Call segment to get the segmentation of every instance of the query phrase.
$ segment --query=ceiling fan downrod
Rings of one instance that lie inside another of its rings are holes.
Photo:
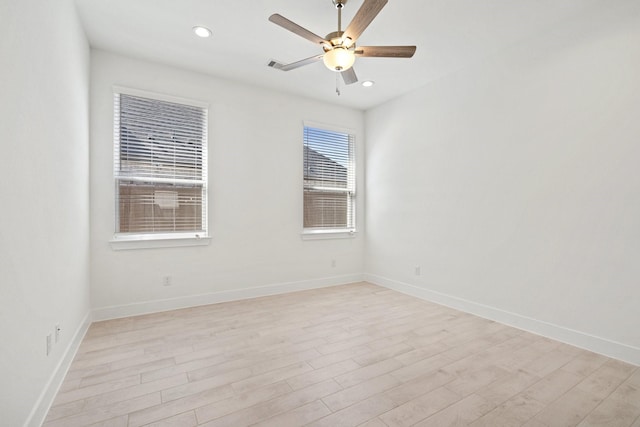
[[[347,0],[332,0],[333,4],[337,8],[338,12],[338,33],[341,35],[340,33],[342,33],[341,24],[342,19],[341,18],[342,10]]]

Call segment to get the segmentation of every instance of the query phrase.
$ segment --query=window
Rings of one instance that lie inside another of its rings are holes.
[[[318,128],[304,126],[304,159],[303,163],[304,171],[304,233],[341,232],[355,232],[355,138],[353,134]]]
[[[116,197],[116,215],[115,228],[116,238],[133,240],[140,239],[194,238],[207,236],[207,110],[203,105],[173,102],[125,93],[114,93],[114,170]]]

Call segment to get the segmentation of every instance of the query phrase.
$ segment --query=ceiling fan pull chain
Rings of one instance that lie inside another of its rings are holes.
[[[338,77],[339,73],[335,73],[336,75],[336,93],[338,97],[339,95],[340,97],[341,93],[339,89],[339,81]]]

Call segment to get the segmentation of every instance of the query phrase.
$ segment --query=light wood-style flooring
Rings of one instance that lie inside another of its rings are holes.
[[[94,323],[87,334],[46,419],[45,427],[116,426],[240,427],[245,426],[361,426],[372,427],[469,425],[474,426],[640,426],[640,368],[542,337],[366,283],[353,284]]]

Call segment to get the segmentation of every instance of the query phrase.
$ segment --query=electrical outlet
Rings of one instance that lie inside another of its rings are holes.
[[[336,267],[336,261],[337,260],[333,259],[331,261],[331,267],[334,268]]]
[[[162,282],[163,286],[172,286],[172,277],[170,276],[164,276]]]
[[[50,334],[49,333],[46,337],[46,353],[47,357],[51,352],[52,342],[52,335]]]
[[[59,323],[55,325],[55,343],[58,343],[60,338],[61,330],[60,324]]]
[[[421,274],[421,268],[420,266],[416,266],[415,269],[415,274],[416,276],[420,276]]]

